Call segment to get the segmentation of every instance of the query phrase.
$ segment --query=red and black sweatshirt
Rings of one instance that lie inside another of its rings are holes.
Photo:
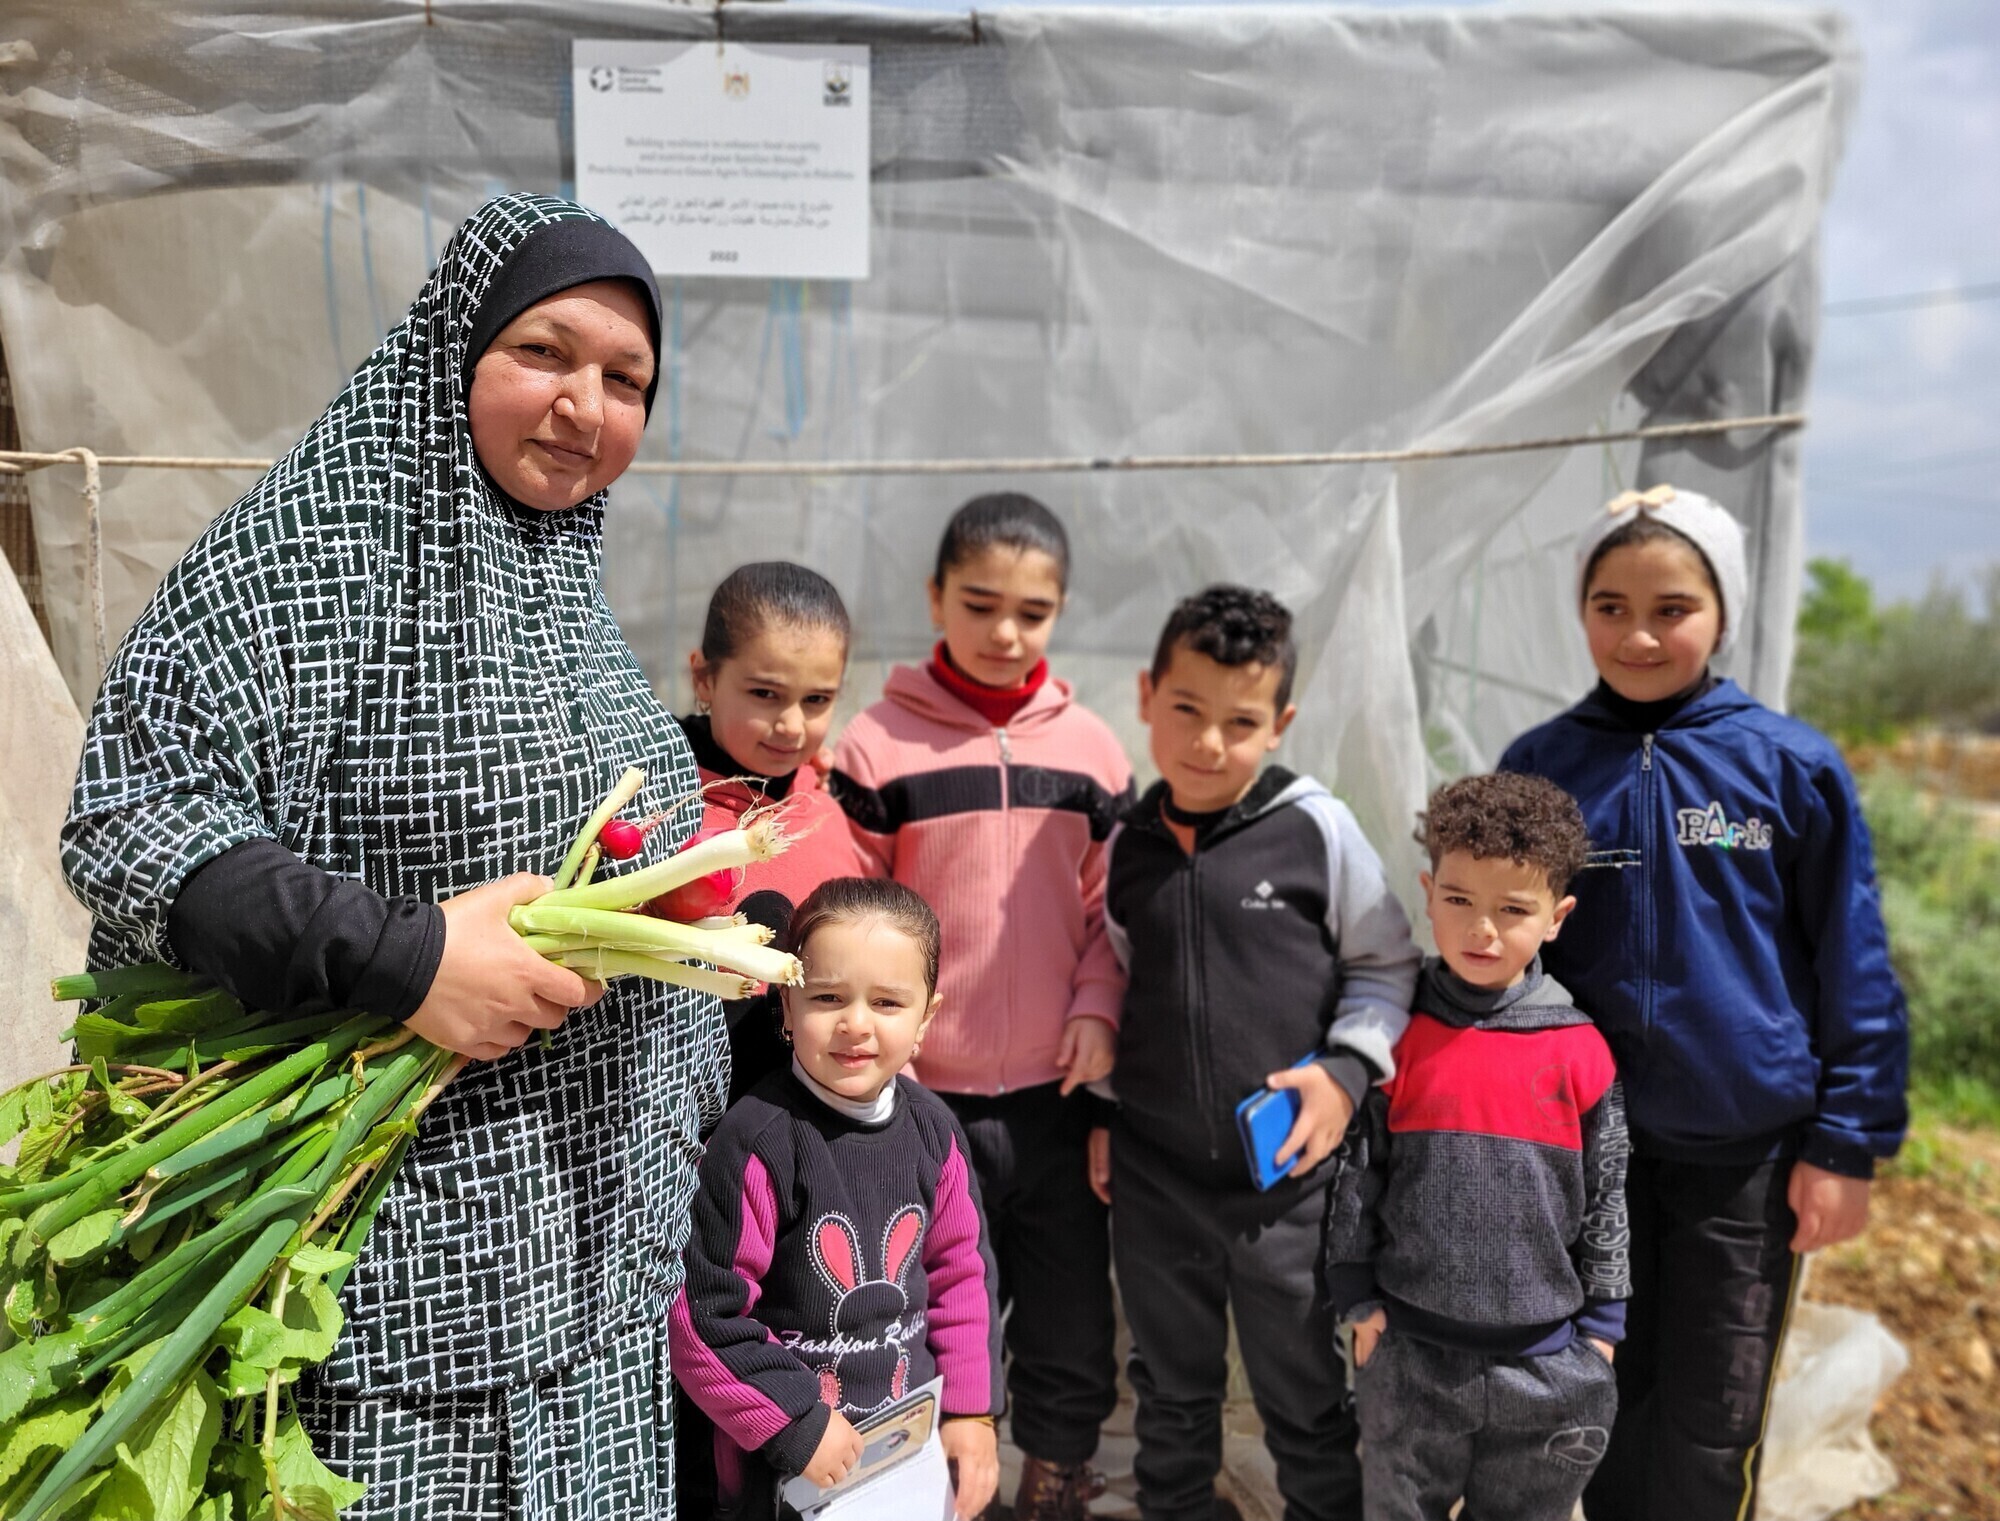
[[[1341,1149],[1327,1249],[1329,1292],[1336,1314],[1353,1321],[1379,1304],[1398,1333],[1465,1350],[1509,1356],[1553,1353],[1578,1334],[1620,1341],[1630,1287],[1624,1179],[1630,1147],[1617,1073],[1604,1038],[1537,961],[1520,984],[1497,992],[1473,988],[1433,956],[1425,962],[1409,1025],[1396,1047],[1394,1076],[1372,1091]]]

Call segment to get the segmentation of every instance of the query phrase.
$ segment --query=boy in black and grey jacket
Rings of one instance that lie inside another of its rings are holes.
[[[1388,1075],[1420,961],[1404,914],[1353,815],[1316,782],[1262,764],[1288,725],[1295,654],[1286,611],[1265,593],[1215,586],[1176,608],[1140,686],[1152,757],[1162,776],[1113,831],[1108,850],[1105,921],[1128,978],[1115,1071],[1116,1121],[1092,1137],[1093,1181],[1112,1204],[1113,1255],[1131,1332],[1139,1504],[1146,1521],[1209,1521],[1216,1513],[1228,1311],[1233,1308],[1242,1354],[1290,1521],[1347,1521],[1360,1515],[1360,1469],[1319,1266],[1332,1154],[1368,1084]],[[1297,1089],[1302,1112],[1280,1153],[1290,1172],[1266,1193],[1255,1187],[1233,1115],[1239,1101],[1267,1086]]]
[[[1566,1521],[1607,1446],[1617,1402],[1610,1358],[1623,1333],[1629,1277],[1624,1177],[1629,1145],[1617,1075],[1605,1040],[1539,962],[1575,901],[1562,894],[1589,849],[1580,813],[1571,797],[1543,779],[1506,774],[1465,779],[1434,794],[1423,829],[1433,868],[1421,878],[1440,955],[1427,961],[1391,1078],[1371,1094],[1342,1151],[1327,1242],[1329,1294],[1340,1317],[1353,1326],[1367,1521],[1443,1521],[1460,1496],[1483,1521]]]

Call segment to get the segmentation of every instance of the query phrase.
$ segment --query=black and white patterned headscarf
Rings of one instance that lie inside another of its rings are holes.
[[[532,512],[495,491],[474,456],[464,397],[472,327],[495,280],[536,231],[593,214],[561,199],[506,195],[481,208],[456,233],[412,308],[300,442],[180,558],[120,646],[94,705],[64,841],[64,870],[95,919],[95,964],[168,958],[166,912],[183,879],[212,856],[251,837],[271,836],[309,863],[392,895],[439,900],[517,871],[551,872],[585,815],[628,765],[646,769],[642,808],[666,806],[698,784],[685,738],[649,689],[599,590],[603,495],[568,511]],[[347,1289],[348,1331],[329,1371],[337,1386],[383,1391],[465,1389],[525,1379],[582,1357],[610,1322],[659,1316],[674,1285],[700,1125],[726,1088],[726,1046],[715,1002],[629,979],[541,1045],[469,1069],[431,1110]]]

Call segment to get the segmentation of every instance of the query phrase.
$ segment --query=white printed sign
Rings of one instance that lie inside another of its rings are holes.
[[[573,46],[575,150],[577,197],[627,233],[661,274],[847,279],[867,278],[869,245],[869,55],[867,47],[716,43],[677,44],[577,40]]]

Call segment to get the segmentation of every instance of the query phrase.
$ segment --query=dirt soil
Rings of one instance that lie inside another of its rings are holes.
[[[1913,1140],[1898,1165],[1883,1175],[1874,1191],[1870,1229],[1855,1242],[1828,1252],[1814,1265],[1807,1293],[1816,1300],[1865,1308],[1876,1313],[1911,1353],[1911,1367],[1879,1404],[1872,1429],[1876,1442],[1898,1470],[1899,1485],[1887,1494],[1842,1513],[1841,1521],[1916,1521],[1916,1517],[2000,1521],[2000,1298],[2000,1133],[1940,1130]]]
[[[1911,1366],[1882,1399],[1872,1426],[1874,1439],[1896,1468],[1900,1482],[1889,1493],[1840,1513],[1839,1521],[2000,1521],[2000,1270],[2000,1132],[1937,1129],[1912,1137],[1899,1161],[1884,1172],[1873,1194],[1870,1229],[1856,1241],[1822,1254],[1813,1264],[1806,1292],[1812,1300],[1874,1311],[1911,1354]],[[1270,1521],[1281,1512],[1248,1400],[1237,1399],[1229,1406],[1229,1457],[1222,1485],[1241,1505],[1245,1521]],[[1096,1464],[1112,1479],[1111,1489],[1091,1509],[1103,1521],[1133,1516],[1129,1400],[1110,1420]],[[1002,1500],[1013,1498],[1019,1456],[1003,1445]]]

